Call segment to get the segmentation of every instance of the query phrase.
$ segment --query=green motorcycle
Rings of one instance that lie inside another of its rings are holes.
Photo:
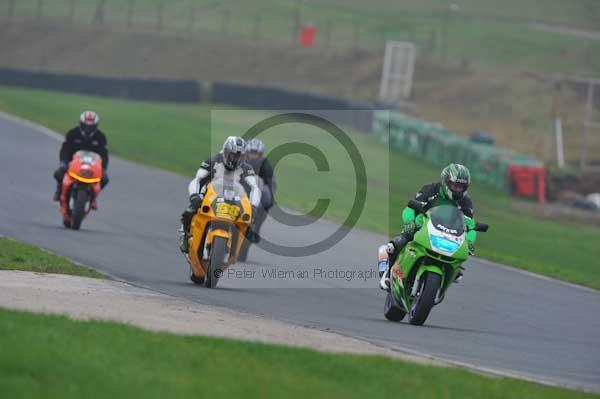
[[[423,204],[415,200],[410,200],[408,206],[418,213],[417,224],[422,226],[415,234],[413,239],[403,248],[391,270],[390,277],[390,290],[387,295],[384,311],[384,316],[391,321],[400,321],[408,314],[410,324],[421,325],[425,322],[433,306],[441,303],[448,288],[456,278],[461,266],[468,258],[468,244],[466,238],[468,231],[463,213],[455,206],[447,204],[436,206],[424,212]],[[484,223],[476,223],[473,230],[483,232],[488,231],[488,225]]]

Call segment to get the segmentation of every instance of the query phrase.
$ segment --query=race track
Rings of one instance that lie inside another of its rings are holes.
[[[419,327],[385,321],[382,313],[384,293],[370,283],[349,283],[343,279],[328,278],[303,280],[262,276],[263,270],[303,270],[312,275],[317,270],[355,270],[374,269],[375,250],[385,237],[355,229],[340,243],[326,252],[308,257],[292,258],[275,256],[256,249],[249,257],[253,264],[241,265],[236,270],[259,271],[258,276],[225,278],[214,291],[189,283],[186,264],[177,247],[178,217],[186,202],[187,178],[115,158],[111,160],[110,173],[111,183],[100,198],[100,210],[85,221],[80,232],[63,229],[57,207],[51,200],[54,184],[51,174],[57,165],[58,141],[34,128],[0,116],[0,234],[35,244],[70,257],[118,278],[176,296],[186,297],[196,302],[217,305],[355,337],[401,350],[431,355],[439,358],[501,373],[512,374],[543,382],[600,391],[600,292],[537,277],[484,261],[470,260],[464,281],[450,289],[444,302],[433,310],[425,326]],[[337,228],[336,224],[320,221],[290,230],[268,221],[264,233],[296,245],[307,244]]]

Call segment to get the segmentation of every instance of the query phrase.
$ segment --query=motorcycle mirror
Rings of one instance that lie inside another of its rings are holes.
[[[477,222],[475,226],[474,230],[480,232],[487,232],[489,227],[489,225],[485,223],[479,222]]]
[[[408,207],[412,209],[418,213],[424,213],[424,210],[423,203],[413,199],[410,199],[408,203]]]

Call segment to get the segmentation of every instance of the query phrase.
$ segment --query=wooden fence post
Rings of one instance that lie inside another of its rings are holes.
[[[187,29],[190,34],[192,34],[194,30],[195,24],[196,4],[192,2],[189,15],[188,25],[188,29]]]
[[[127,17],[127,27],[130,28],[133,24],[134,13],[134,9],[135,3],[134,5],[134,0],[128,0]]]
[[[301,16],[301,4],[302,0],[296,0],[296,6],[294,10],[292,15],[291,38],[291,45],[295,45],[297,40],[298,34],[300,28]]]
[[[331,42],[332,27],[332,23],[330,19],[327,19],[325,23],[324,34],[324,45],[327,49],[330,46]]]
[[[163,18],[164,4],[162,0],[158,5],[157,8],[157,29],[160,33],[162,31],[163,27]]]
[[[256,15],[254,18],[253,37],[253,39],[257,41],[261,39],[261,30],[262,18],[260,15]]]
[[[358,21],[354,21],[353,24],[353,49],[354,51],[358,50],[360,43],[360,34],[361,36],[360,29],[360,25]]]
[[[43,17],[43,0],[38,0],[37,3],[37,12],[36,17],[38,21],[41,21]]]
[[[75,0],[69,0],[69,19],[72,23],[74,21],[75,15]]]
[[[14,15],[14,0],[9,0],[8,3],[7,19],[9,24],[11,23]]]
[[[99,0],[93,19],[93,23],[101,25],[104,25],[105,21],[105,16],[104,9],[105,11],[106,0]]]
[[[224,9],[223,11],[221,31],[223,35],[228,35],[229,33],[229,27],[230,17],[231,11],[228,9]]]

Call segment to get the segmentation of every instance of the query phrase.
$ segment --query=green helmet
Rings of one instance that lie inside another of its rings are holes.
[[[464,165],[452,163],[443,169],[441,175],[441,182],[444,193],[450,200],[460,200],[467,191],[470,181],[470,172]]]

